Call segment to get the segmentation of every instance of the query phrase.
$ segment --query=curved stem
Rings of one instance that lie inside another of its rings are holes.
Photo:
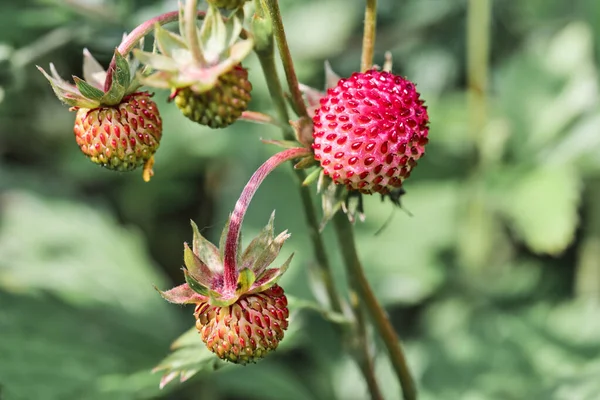
[[[407,364],[405,356],[396,333],[387,316],[385,310],[381,307],[370,286],[367,280],[360,262],[354,240],[353,227],[344,213],[337,212],[333,219],[336,234],[347,271],[348,278],[351,286],[358,292],[359,297],[365,306],[387,349],[393,366],[399,379],[402,390],[403,396],[405,400],[416,400],[416,389]]]
[[[263,181],[276,167],[289,160],[295,159],[310,154],[310,149],[300,147],[285,150],[276,154],[271,157],[256,170],[244,188],[235,206],[230,218],[229,228],[226,239],[224,257],[224,286],[230,290],[235,291],[237,280],[237,268],[236,261],[242,223],[249,204],[260,185]]]
[[[365,16],[362,48],[361,67],[361,71],[366,71],[372,68],[376,31],[376,16],[377,0],[366,0]]]
[[[300,89],[293,62],[287,41],[279,8],[277,0],[266,0],[266,2],[273,25],[275,35],[279,51],[282,61],[294,109],[298,116],[303,117],[308,117],[308,113]]]

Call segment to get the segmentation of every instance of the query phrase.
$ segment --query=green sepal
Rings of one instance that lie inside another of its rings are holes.
[[[190,274],[202,284],[208,287],[212,281],[213,275],[212,271],[197,257],[189,247],[187,243],[184,243],[184,263]]]
[[[288,269],[291,263],[294,253],[292,253],[280,268],[274,268],[266,270],[255,283],[251,290],[249,292],[250,294],[255,293],[259,293],[275,285],[280,280],[283,275]]]
[[[309,174],[308,175],[304,180],[302,183],[303,186],[308,186],[318,179],[318,178],[321,173],[321,169],[319,168],[317,168]]]
[[[210,297],[212,291],[206,286],[202,284],[196,279],[190,273],[186,268],[183,269],[186,282],[193,291],[201,295],[206,297]]]
[[[251,268],[257,275],[261,275],[264,270],[275,260],[281,250],[284,243],[291,235],[287,231],[283,231],[283,232],[273,239],[269,244],[257,258]]]
[[[313,155],[311,155],[303,158],[297,163],[294,166],[295,169],[305,169],[310,168],[318,164]]]
[[[219,62],[221,54],[223,54],[227,48],[228,41],[227,34],[227,29],[220,13],[216,7],[209,3],[208,9],[198,35],[199,42],[202,53],[208,65],[213,65]]]
[[[142,63],[155,70],[164,71],[174,72],[178,70],[177,63],[171,58],[164,55],[147,52],[143,51],[139,49],[134,49],[133,52],[134,56]]]
[[[193,231],[193,244],[192,248],[195,255],[213,272],[223,272],[223,262],[218,249],[209,241],[201,235],[196,224],[190,220]]]
[[[177,304],[195,304],[207,300],[205,297],[201,297],[199,294],[192,290],[188,284],[183,284],[178,286],[167,291],[162,291],[155,286],[154,287],[164,299],[172,303]]]
[[[84,97],[93,101],[100,102],[105,93],[101,90],[95,87],[81,79],[75,76],[73,78],[76,86],[79,91]]]
[[[291,140],[281,140],[263,139],[262,142],[266,144],[271,144],[286,149],[292,148],[303,147],[302,146],[299,142]]]
[[[325,174],[321,173],[318,186],[320,190],[322,199],[321,203],[322,203],[323,216],[319,228],[320,232],[324,229],[326,225],[340,209],[344,203],[345,199],[344,198],[347,191],[346,188],[340,185],[336,185],[330,178],[325,178]],[[325,180],[329,184],[323,190]]]
[[[180,50],[185,48],[187,51],[187,46],[185,42],[182,37],[162,27],[158,24],[156,24],[155,31],[155,42],[160,52],[166,56],[171,57],[174,49]]]
[[[239,273],[236,285],[236,290],[235,292],[238,297],[248,292],[256,280],[256,276],[252,270],[248,268],[243,268]]]
[[[72,107],[94,108],[99,106],[99,102],[88,99],[80,93],[76,86],[62,79],[58,74],[53,64],[50,64],[51,76],[41,67],[37,66],[38,69],[50,83],[55,94],[60,101]]]
[[[84,48],[83,53],[83,76],[85,81],[90,84],[99,89],[103,89],[104,84],[106,77],[106,72],[99,62],[94,58],[87,48]]]
[[[261,255],[264,250],[274,238],[274,225],[275,211],[273,211],[271,215],[268,223],[261,231],[249,244],[244,251],[239,264],[240,268],[251,268],[254,264],[257,258]]]
[[[130,85],[131,81],[130,66],[126,58],[122,56],[118,50],[115,50],[114,56],[115,60],[115,69],[107,72],[112,75],[112,81],[109,89],[101,99],[102,104],[109,105],[115,105],[120,103],[124,96],[127,89]]]

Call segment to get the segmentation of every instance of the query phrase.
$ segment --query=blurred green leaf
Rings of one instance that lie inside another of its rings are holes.
[[[540,253],[559,254],[572,242],[578,222],[578,215],[577,210],[580,199],[581,181],[575,170],[568,166],[555,166],[547,165],[526,173],[515,182],[505,195],[501,210],[509,219],[515,231],[533,251]]]

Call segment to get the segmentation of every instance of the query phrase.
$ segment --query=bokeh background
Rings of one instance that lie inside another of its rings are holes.
[[[493,0],[489,22],[481,0],[380,0],[376,61],[382,63],[385,50],[393,52],[395,72],[414,80],[430,108],[431,128],[427,154],[405,185],[404,207],[412,216],[374,197],[366,201],[367,221],[356,225],[358,246],[370,280],[402,337],[423,399],[537,399],[592,400],[600,398],[600,108],[598,98],[598,63],[600,59],[600,3],[596,0]],[[166,304],[153,289],[181,283],[182,243],[191,239],[190,218],[195,220],[208,238],[215,239],[251,171],[276,150],[259,142],[259,138],[279,138],[277,129],[240,122],[228,129],[212,131],[186,121],[160,92],[156,96],[164,121],[164,134],[151,183],[144,183],[139,172],[116,174],[93,165],[79,152],[72,135],[73,114],[60,104],[35,66],[53,62],[64,77],[81,74],[82,49],[86,47],[106,66],[123,32],[154,15],[177,8],[176,1],[106,0],[3,0],[0,7],[0,400],[142,399],[367,399],[366,389],[355,366],[345,354],[327,317],[302,306],[317,297],[307,273],[312,256],[291,168],[281,168],[268,178],[251,206],[243,231],[247,238],[257,232],[276,208],[276,227],[294,234],[281,254],[297,253],[282,283],[295,304],[292,327],[280,350],[255,366],[219,368],[193,333],[181,338],[176,358],[164,360],[162,372],[150,373],[169,353],[170,343],[193,326],[192,309]],[[281,0],[281,9],[301,81],[318,88],[324,85],[323,63],[327,59],[343,77],[359,68],[363,5],[361,0]],[[247,62],[254,87],[252,109],[270,112],[272,108],[258,62],[252,55]],[[378,352],[377,372],[388,399],[399,399],[399,389],[385,355]],[[183,384],[173,382],[160,392],[158,385],[161,375],[178,366],[197,374]],[[324,231],[340,286],[345,278],[329,227]],[[485,42],[489,25],[490,66],[485,68]],[[488,74],[486,93],[477,83]],[[392,217],[390,224],[380,233],[376,232]]]

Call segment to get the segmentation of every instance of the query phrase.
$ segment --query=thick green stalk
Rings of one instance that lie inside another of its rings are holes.
[[[360,299],[366,308],[388,351],[391,360],[401,385],[403,395],[405,400],[415,400],[417,396],[415,385],[410,373],[404,353],[396,333],[387,316],[385,310],[381,307],[366,278],[355,245],[353,227],[344,213],[338,212],[333,219],[336,234],[345,264],[350,285],[356,290]]]
[[[265,0],[269,12],[273,26],[274,32],[285,73],[287,82],[291,94],[291,98],[295,111],[299,117],[308,117],[306,106],[301,93],[290,50],[288,45],[279,7],[277,0]]]
[[[365,16],[364,25],[362,48],[361,67],[361,71],[366,71],[372,68],[376,33],[376,18],[377,0],[366,0]]]

